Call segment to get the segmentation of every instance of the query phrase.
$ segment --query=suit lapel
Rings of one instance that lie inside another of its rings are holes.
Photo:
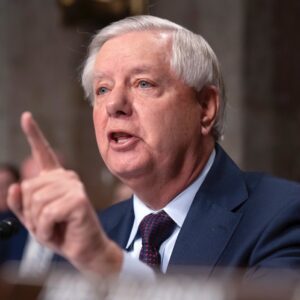
[[[134,218],[133,203],[132,199],[115,206],[119,208],[109,214],[108,221],[104,220],[103,226],[108,236],[118,244],[121,248],[125,249],[133,224]]]
[[[242,216],[240,213],[235,213],[234,209],[242,204],[247,198],[248,194],[242,173],[221,148],[222,147],[216,146],[217,153],[214,164],[198,192],[197,193],[177,239],[169,264],[168,272],[180,266],[205,266],[204,272],[207,276],[213,269],[231,237]]]

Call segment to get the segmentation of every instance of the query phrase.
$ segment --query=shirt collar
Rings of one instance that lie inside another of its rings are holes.
[[[163,208],[159,211],[163,210],[172,218],[179,228],[181,228],[196,194],[206,177],[214,161],[216,153],[215,150],[213,150],[204,168],[200,174],[192,184],[191,184],[184,190],[172,200]],[[152,213],[157,213],[158,211],[153,210],[148,207],[135,195],[133,195],[133,205],[135,218],[129,239],[126,248],[128,248],[132,243],[136,236],[138,229],[140,223],[145,216]]]

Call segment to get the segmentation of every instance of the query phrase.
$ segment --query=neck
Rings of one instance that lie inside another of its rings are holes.
[[[200,151],[197,151],[197,155],[194,155],[194,159],[190,158],[185,160],[184,164],[176,168],[172,168],[165,173],[161,171],[154,174],[150,174],[149,176],[144,176],[142,180],[138,180],[129,184],[137,196],[149,207],[154,210],[162,209],[180,193],[184,190],[197,178],[204,168],[214,148],[215,144],[213,140],[211,143],[204,143],[205,147],[202,147]]]

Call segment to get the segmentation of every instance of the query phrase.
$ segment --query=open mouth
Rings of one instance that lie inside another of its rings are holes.
[[[118,144],[122,144],[125,143],[130,140],[133,136],[127,133],[123,132],[112,132],[110,135],[110,140],[111,140]]]

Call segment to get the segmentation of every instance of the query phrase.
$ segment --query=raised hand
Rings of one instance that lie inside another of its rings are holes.
[[[41,171],[39,175],[35,178],[23,181],[20,185],[16,184],[10,187],[8,198],[8,205],[28,230],[35,236],[38,241],[68,259],[78,269],[85,272],[93,272],[101,275],[109,273],[116,273],[120,270],[122,261],[122,250],[108,239],[102,229],[95,212],[87,196],[84,186],[75,172],[66,170],[61,166],[54,152],[30,113],[24,112],[21,119],[21,125],[24,133],[30,145],[32,154]]]

